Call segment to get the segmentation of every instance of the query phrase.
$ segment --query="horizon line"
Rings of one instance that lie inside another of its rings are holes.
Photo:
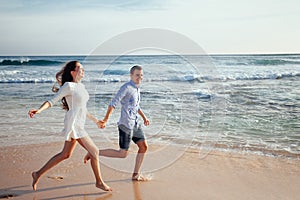
[[[13,55],[7,54],[0,55],[0,57],[4,57],[6,56],[13,57],[32,56],[30,57],[55,56],[170,56],[175,55],[194,56],[206,56],[204,55],[211,56],[222,56],[226,55],[231,56],[253,55],[300,55],[300,52],[291,52],[269,53],[271,52],[267,53],[268,52],[264,53],[217,53],[197,54],[153,54],[109,54],[96,54],[92,55],[88,54],[17,54]]]

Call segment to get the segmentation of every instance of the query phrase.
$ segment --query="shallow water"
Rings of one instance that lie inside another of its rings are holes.
[[[60,108],[59,104],[32,119],[28,118],[27,113],[29,109],[38,107],[53,95],[51,88],[54,82],[55,73],[62,67],[63,63],[69,60],[80,60],[84,65],[86,72],[84,83],[90,94],[88,108],[97,118],[102,118],[105,114],[108,103],[118,89],[129,77],[128,71],[131,66],[137,63],[143,65],[145,78],[142,85],[141,102],[141,107],[151,120],[151,127],[144,127],[149,143],[177,144],[184,146],[192,146],[202,148],[217,148],[227,150],[247,151],[271,155],[298,156],[300,152],[300,126],[299,121],[300,103],[300,55],[257,55],[253,56],[249,55],[236,56],[224,55],[204,58],[200,56],[181,57],[177,56],[125,56],[113,60],[107,56],[86,58],[82,56],[78,57],[63,56],[59,57],[0,57],[0,102],[1,106],[0,119],[2,131],[0,135],[0,145],[5,146],[63,140],[63,136],[59,133],[63,126],[64,111]],[[116,125],[119,116],[118,107],[109,122],[107,130],[100,130],[91,122],[87,122],[87,130],[95,140],[117,141]],[[12,61],[8,65],[7,60]]]

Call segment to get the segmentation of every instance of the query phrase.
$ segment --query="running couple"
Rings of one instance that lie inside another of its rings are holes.
[[[61,88],[53,88],[53,92],[57,92],[52,99],[45,102],[41,105],[39,109],[31,109],[28,114],[31,118],[35,115],[49,108],[55,103],[61,99],[63,107],[67,111],[65,116],[64,125],[65,142],[62,151],[51,158],[42,168],[32,173],[33,180],[32,185],[33,189],[37,190],[37,184],[41,176],[57,164],[71,156],[76,146],[77,142],[88,152],[84,159],[85,164],[89,160],[91,160],[91,166],[95,176],[96,182],[96,187],[106,191],[113,191],[103,180],[101,176],[99,160],[99,155],[103,156],[119,158],[125,158],[128,154],[129,146],[131,139],[136,143],[139,149],[136,158],[135,166],[131,180],[142,181],[147,180],[140,173],[140,169],[148,146],[143,132],[141,126],[138,122],[138,114],[143,118],[145,127],[149,125],[149,121],[139,106],[140,98],[140,87],[143,77],[143,71],[141,66],[133,66],[130,71],[130,76],[131,80],[123,85],[118,92],[109,105],[104,119],[99,121],[92,115],[88,112],[86,107],[89,95],[81,81],[84,76],[84,70],[79,61],[70,61],[56,74],[56,78]],[[109,149],[99,150],[87,133],[84,128],[85,121],[87,117],[96,123],[99,128],[105,128],[110,115],[119,103],[121,104],[121,115],[118,124],[120,150]]]

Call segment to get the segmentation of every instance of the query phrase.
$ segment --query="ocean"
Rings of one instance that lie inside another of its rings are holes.
[[[0,141],[0,146],[10,146],[26,144],[45,143],[63,140],[63,136],[60,132],[63,127],[63,120],[65,112],[61,108],[59,103],[32,119],[28,117],[28,109],[37,108],[54,94],[51,89],[55,81],[55,75],[68,60],[79,60],[85,68],[85,77],[83,81],[90,95],[88,110],[99,119],[104,117],[108,104],[120,86],[129,80],[129,69],[134,65],[142,65],[144,70],[144,78],[141,88],[141,107],[150,120],[151,125],[144,128],[149,144],[175,145],[203,149],[217,149],[223,151],[230,151],[294,158],[299,159],[300,145],[300,54],[284,54],[280,55],[139,55],[105,56],[0,56],[0,102],[1,106],[0,121],[1,126]],[[86,128],[93,140],[106,143],[116,143],[118,139],[118,134],[116,126],[119,116],[119,107],[117,107],[109,121],[107,128],[103,130],[98,129],[92,122],[87,121]]]

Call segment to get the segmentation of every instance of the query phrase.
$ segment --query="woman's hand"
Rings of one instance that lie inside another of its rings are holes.
[[[28,113],[30,118],[33,118],[35,114],[39,114],[39,111],[34,109],[32,111],[31,109]]]
[[[28,113],[31,119],[32,118],[33,118],[35,114],[38,114],[42,112],[42,111],[47,109],[51,107],[51,104],[47,101],[43,103],[40,108],[36,110],[37,109],[33,109],[28,112]]]
[[[102,129],[106,127],[106,124],[107,122],[103,120],[99,120],[97,123],[98,128],[101,128]]]

